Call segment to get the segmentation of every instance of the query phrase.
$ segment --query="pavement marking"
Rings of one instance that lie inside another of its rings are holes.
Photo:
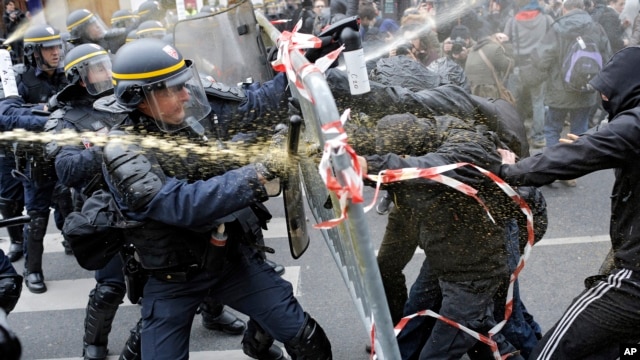
[[[47,280],[45,274],[45,281],[48,291],[41,294],[36,294],[32,293],[24,286],[18,302],[12,313],[23,313],[28,312],[85,309],[87,304],[89,292],[95,287],[95,279],[91,278],[87,278],[71,280],[63,280],[51,281]],[[298,291],[300,271],[300,266],[287,266],[282,277],[293,285],[294,295],[298,296]],[[119,306],[133,306],[125,296],[124,303]]]
[[[566,245],[575,244],[593,243],[596,242],[610,242],[610,235],[594,235],[592,236],[574,237],[556,238],[552,238],[548,239],[544,238],[542,240],[535,244],[536,247],[539,246]]]
[[[212,351],[190,352],[189,355],[189,359],[194,360],[243,360],[252,359],[244,354],[241,350],[229,350],[225,351]],[[72,358],[41,359],[37,360],[75,360],[82,359],[82,357],[74,357]],[[119,355],[111,355],[107,357],[107,360],[117,360],[119,357]]]
[[[285,218],[272,218],[268,224],[268,230],[263,231],[264,237],[267,239],[282,238],[288,238],[288,236]],[[64,237],[59,233],[46,233],[44,240],[44,253],[64,252],[64,249],[61,243]],[[9,239],[5,231],[0,240],[0,247],[5,253],[8,251],[10,244]]]

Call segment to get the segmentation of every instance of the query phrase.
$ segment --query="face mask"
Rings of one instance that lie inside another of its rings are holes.
[[[609,120],[613,118],[611,102],[609,101],[602,100],[602,106],[609,116]]]

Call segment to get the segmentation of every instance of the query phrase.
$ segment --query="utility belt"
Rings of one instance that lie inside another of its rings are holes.
[[[196,264],[186,266],[179,266],[171,268],[158,270],[149,270],[149,272],[152,276],[161,281],[173,283],[182,283],[187,282],[191,280],[203,271],[202,267]]]

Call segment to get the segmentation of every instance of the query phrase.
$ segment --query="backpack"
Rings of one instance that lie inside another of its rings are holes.
[[[571,42],[563,60],[561,70],[562,79],[567,89],[583,93],[592,92],[593,90],[587,83],[600,72],[603,66],[603,58],[596,44],[590,41],[586,40],[579,36]]]

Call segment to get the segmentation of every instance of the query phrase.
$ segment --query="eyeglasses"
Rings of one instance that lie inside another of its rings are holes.
[[[314,6],[314,8],[323,8],[326,6],[322,5],[318,5]]]

